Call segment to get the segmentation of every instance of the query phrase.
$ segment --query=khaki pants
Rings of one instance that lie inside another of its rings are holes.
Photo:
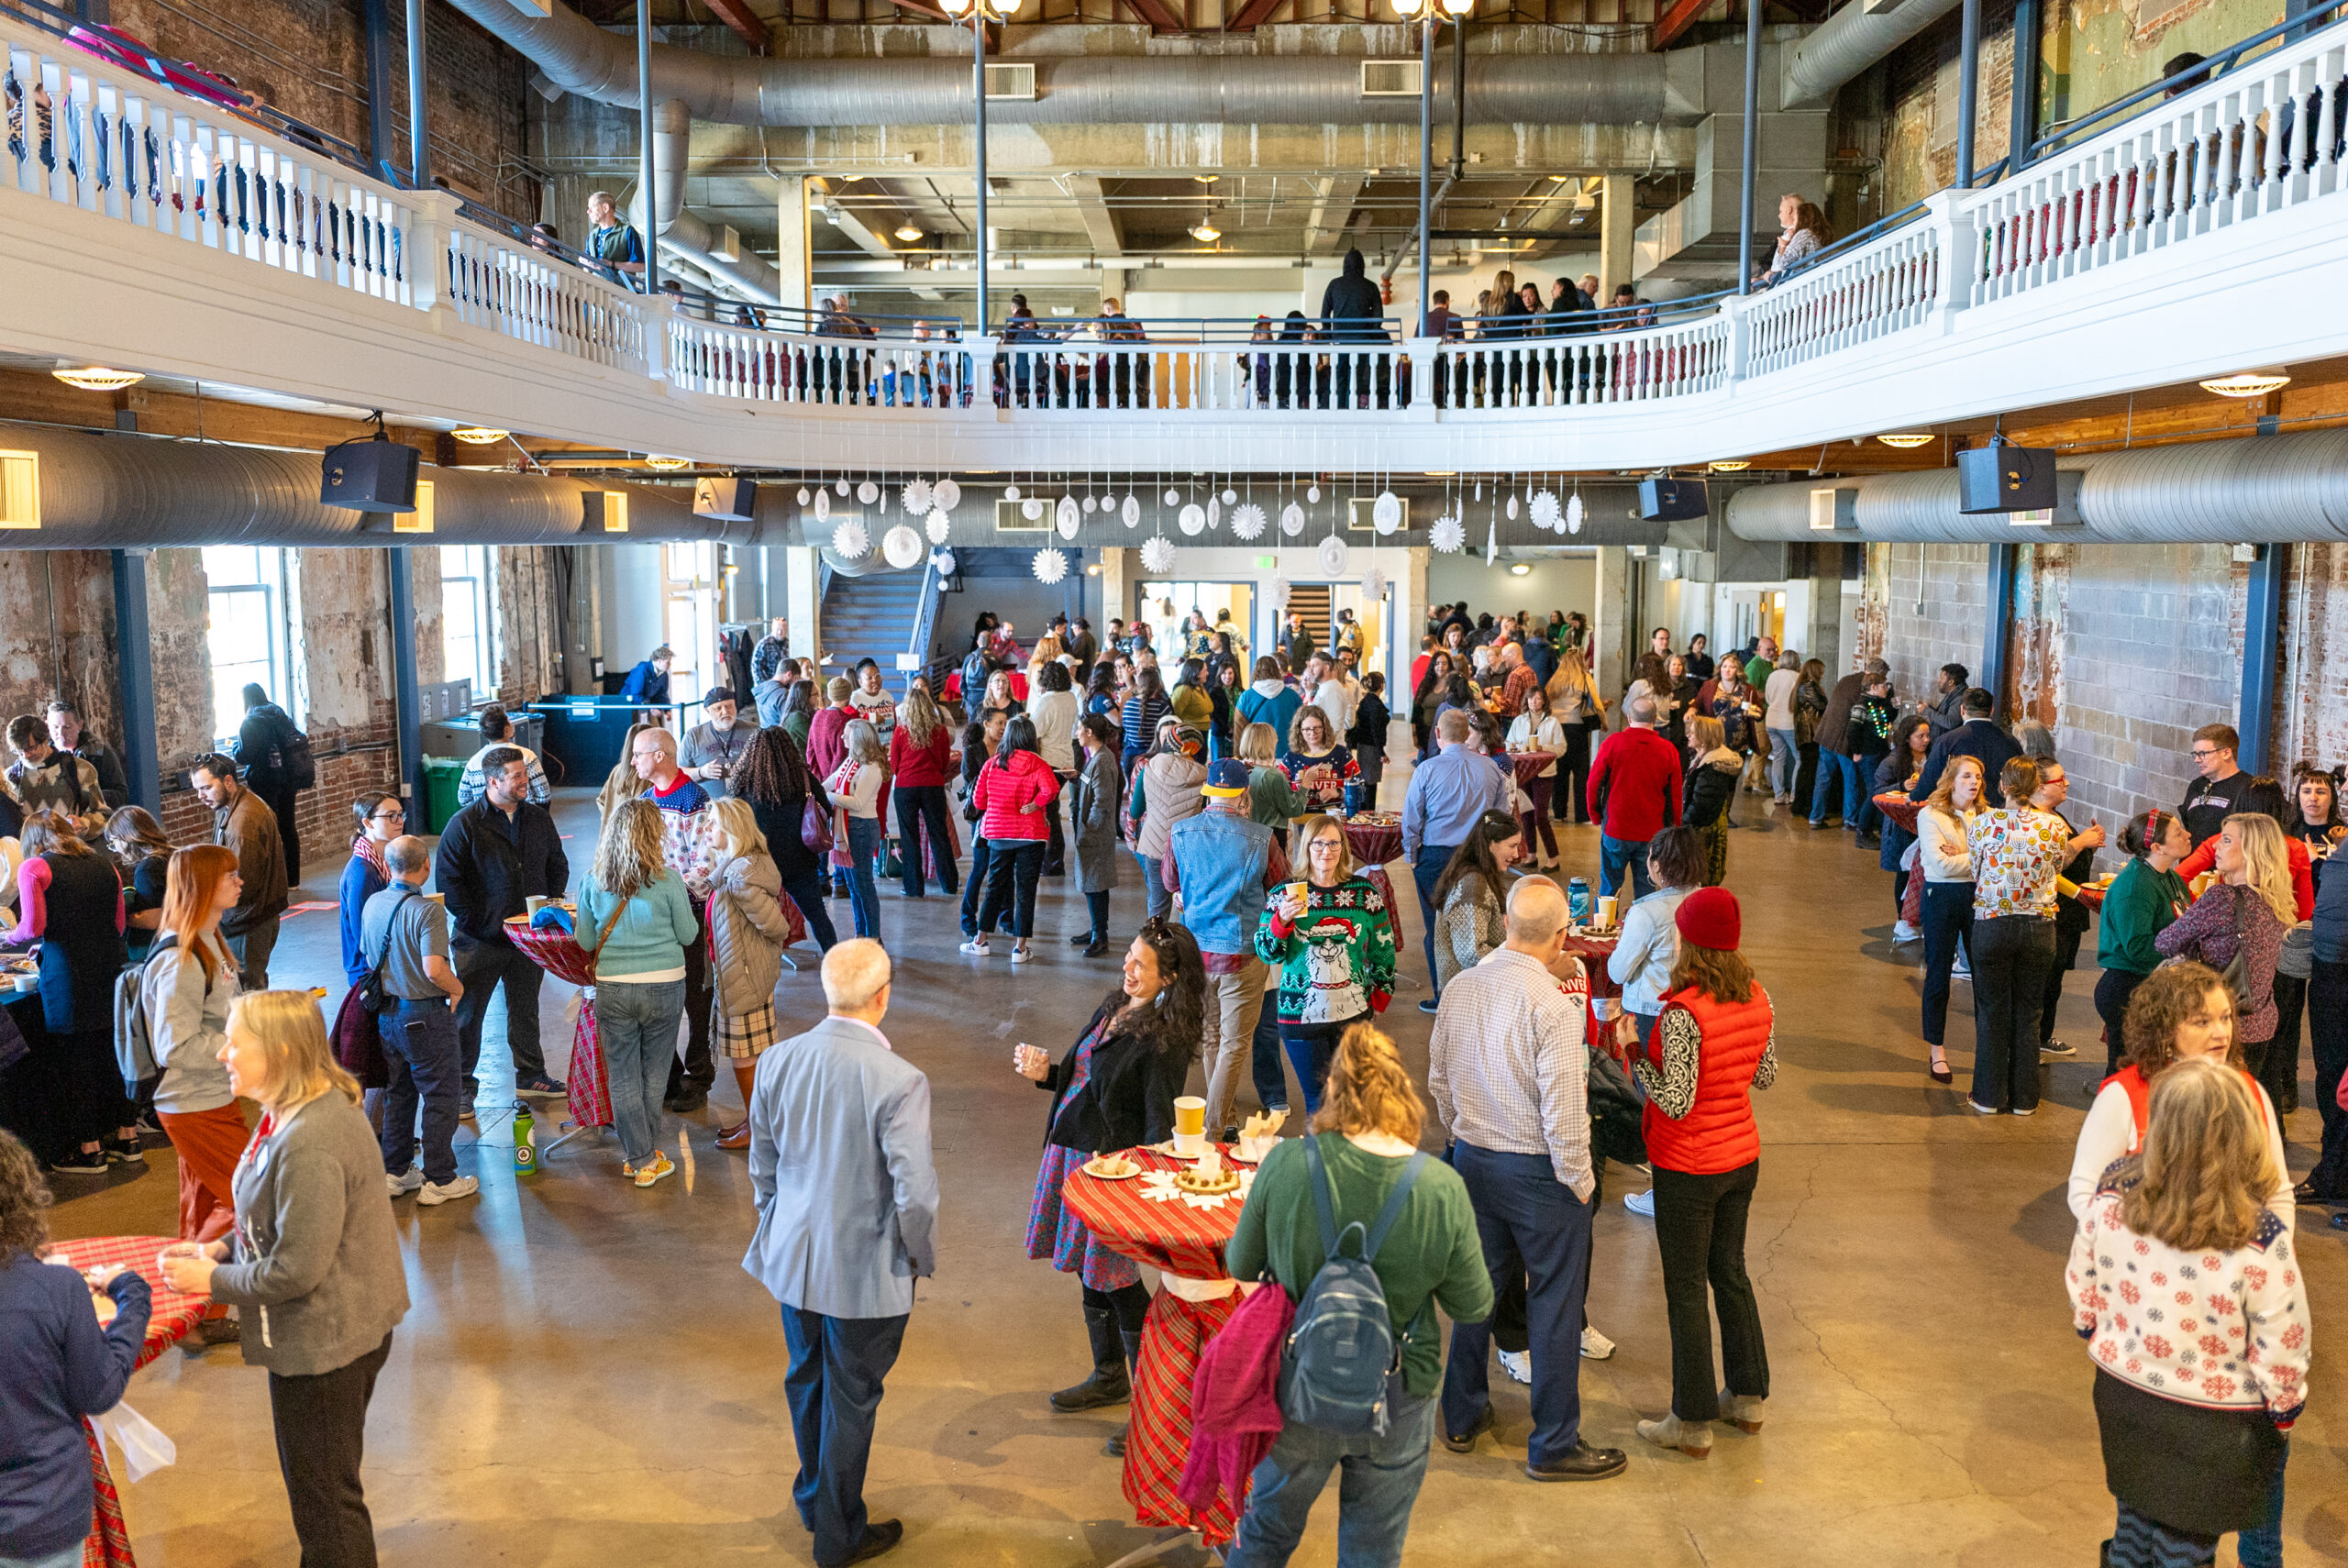
[[[1251,1043],[1269,970],[1266,965],[1252,958],[1236,972],[1210,976],[1213,994],[1208,999],[1202,1043],[1207,1107],[1206,1132],[1210,1138],[1220,1138],[1224,1130],[1238,1124],[1235,1104],[1240,1089],[1251,1079]]]

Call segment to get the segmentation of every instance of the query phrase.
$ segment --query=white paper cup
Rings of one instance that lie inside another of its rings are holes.
[[[1182,1157],[1194,1157],[1202,1153],[1206,1145],[1205,1134],[1202,1132],[1198,1133],[1176,1133],[1172,1140],[1176,1154]]]

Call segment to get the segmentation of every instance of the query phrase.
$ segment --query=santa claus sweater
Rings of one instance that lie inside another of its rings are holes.
[[[1382,1012],[1391,993],[1396,969],[1396,946],[1392,922],[1383,897],[1375,885],[1357,874],[1329,889],[1308,884],[1306,913],[1292,925],[1279,911],[1287,889],[1275,889],[1255,935],[1256,953],[1278,971],[1277,1016],[1281,1024],[1311,1024],[1341,1021]]]

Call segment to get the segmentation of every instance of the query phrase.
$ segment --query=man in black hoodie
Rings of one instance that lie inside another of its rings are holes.
[[[1383,321],[1384,303],[1379,288],[1366,278],[1363,254],[1355,247],[1345,257],[1342,274],[1326,286],[1320,313],[1323,336],[1339,344],[1390,343]],[[1352,379],[1356,365],[1363,357],[1340,351],[1336,356],[1336,396],[1340,407],[1354,406]],[[1379,407],[1385,408],[1389,393],[1390,371],[1384,355],[1379,355],[1376,371]],[[1360,395],[1365,403],[1370,391],[1369,365],[1361,362]]]

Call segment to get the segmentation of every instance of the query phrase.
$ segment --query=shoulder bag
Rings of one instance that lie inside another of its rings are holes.
[[[622,898],[600,927],[597,944],[591,956],[593,963],[599,965],[602,953],[618,920],[633,899],[632,894]]]

